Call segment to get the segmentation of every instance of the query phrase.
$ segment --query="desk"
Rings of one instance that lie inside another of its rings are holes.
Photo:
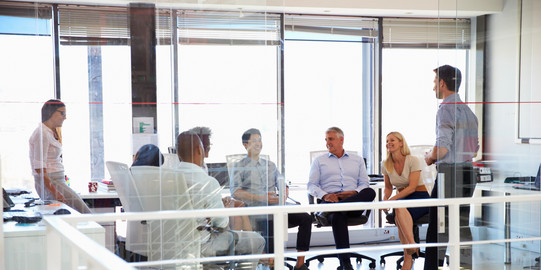
[[[46,241],[45,237],[46,231],[46,227],[42,221],[34,224],[17,225],[15,222],[7,222],[3,224],[4,238],[4,248],[5,268],[23,270],[46,269]],[[101,245],[105,245],[105,229],[95,222],[82,222],[77,225],[77,229]],[[22,209],[49,214],[53,213],[56,209],[61,208],[67,209],[74,215],[80,215],[77,211],[65,205],[57,206],[36,206],[29,208],[25,208],[21,205],[17,204],[17,200],[13,199],[16,204],[15,209]],[[71,249],[68,244],[63,243],[62,250],[62,269],[70,269]]]
[[[474,196],[485,196],[492,192],[500,193],[505,196],[516,195],[526,195],[539,194],[539,191],[516,189],[513,188],[514,183],[505,183],[501,182],[493,182],[477,183],[474,194]],[[506,202],[504,206],[504,235],[505,239],[509,239],[511,236],[511,203]],[[511,264],[511,243],[507,242],[505,246],[504,262],[507,264]],[[476,215],[477,216],[482,216],[482,210],[480,211],[476,210]],[[478,211],[480,215],[477,215]]]
[[[121,206],[120,200],[116,191],[102,191],[98,189],[98,192],[93,193],[89,193],[87,190],[78,194],[94,213],[116,213],[116,207]],[[106,241],[105,245],[110,251],[115,252],[116,234],[116,230],[115,221],[109,222],[100,222],[99,224],[105,228]]]

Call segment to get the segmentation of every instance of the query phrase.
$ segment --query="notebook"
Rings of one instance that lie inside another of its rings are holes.
[[[530,190],[539,191],[541,190],[540,186],[541,182],[541,165],[540,165],[534,182],[525,183],[523,184],[519,184],[513,185],[513,188],[517,189]]]

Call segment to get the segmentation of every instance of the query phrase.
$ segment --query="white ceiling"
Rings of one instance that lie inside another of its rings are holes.
[[[345,15],[379,16],[390,17],[426,17],[459,18],[471,17],[502,12],[504,0],[138,0],[71,0],[27,1],[23,0],[20,2],[31,2],[60,3],[125,6],[132,2],[137,3],[145,2],[154,4],[159,7],[186,9],[210,9],[278,12],[312,14]]]

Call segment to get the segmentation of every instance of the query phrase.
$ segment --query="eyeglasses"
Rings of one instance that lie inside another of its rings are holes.
[[[66,112],[65,111],[57,110],[56,111],[58,112],[63,116],[65,117],[66,116]]]

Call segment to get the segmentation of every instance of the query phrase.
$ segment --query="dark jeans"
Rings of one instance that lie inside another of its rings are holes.
[[[333,212],[329,212],[328,218],[331,224],[336,247],[338,249],[344,249],[350,247],[348,227],[348,217],[357,216],[362,215],[365,210],[359,211],[353,211]],[[376,195],[375,191],[370,188],[365,188],[358,193],[342,200],[338,203],[357,202],[369,202],[373,201]],[[343,260],[349,261],[350,257],[350,254],[344,253],[338,255],[340,262],[345,261]],[[321,201],[321,203],[326,203],[328,202]]]
[[[297,239],[296,244],[296,249],[299,251],[308,251],[310,245],[312,226],[312,216],[307,213],[289,213],[288,216],[288,228],[298,227]],[[256,230],[261,232],[266,241],[265,251],[268,253],[274,252],[274,247],[273,234],[274,230],[272,216],[269,215],[267,219],[259,220],[256,223],[257,227]]]
[[[444,173],[445,177],[445,198],[472,197],[475,188],[476,182],[473,168],[471,163],[459,163],[455,164],[438,164],[437,169],[438,173]],[[448,213],[448,207],[445,207],[445,233],[438,233],[438,222],[437,207],[431,207],[429,213],[429,224],[426,239],[426,243],[447,242],[449,238],[448,231],[449,220]],[[438,265],[442,267],[445,256],[446,247],[427,247],[425,251],[426,256],[424,267],[425,270],[438,270]],[[460,241],[472,241],[472,236],[469,224],[470,205],[460,205]],[[461,266],[472,268],[472,253],[471,246],[461,246],[460,259]],[[432,198],[437,198],[439,181],[436,179],[431,195]]]

